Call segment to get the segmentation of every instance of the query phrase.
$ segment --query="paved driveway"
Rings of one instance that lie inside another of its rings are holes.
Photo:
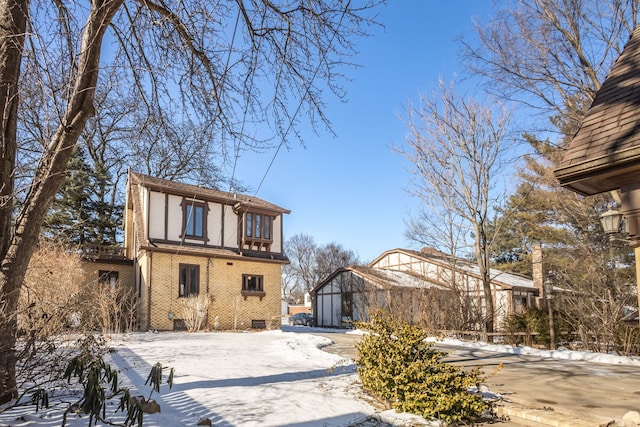
[[[449,353],[445,360],[455,364],[472,367],[482,366],[486,379],[485,383],[492,392],[499,393],[508,400],[528,408],[535,408],[549,412],[564,412],[573,413],[585,419],[598,420],[604,423],[611,420],[619,420],[629,411],[640,411],[640,370],[637,366],[615,365],[518,355],[507,353],[495,353],[462,347],[437,345],[437,349]],[[357,356],[354,346],[360,335],[318,332],[317,335],[325,336],[334,341],[335,345],[327,347],[323,350],[352,358]]]

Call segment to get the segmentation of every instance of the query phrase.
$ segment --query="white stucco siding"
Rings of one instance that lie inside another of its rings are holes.
[[[148,238],[148,230],[145,226],[146,222],[146,218],[148,218],[148,200],[149,190],[143,187],[139,187],[139,194],[140,200],[139,200],[143,217],[143,224],[139,224],[138,226],[144,228],[143,232],[144,236]]]
[[[148,231],[150,239],[166,239],[165,232],[165,194],[154,191],[149,191],[149,199],[148,214],[149,226]]]
[[[272,226],[273,227],[272,234],[272,241],[271,252],[281,253],[283,252],[282,235],[282,215],[278,215],[273,221]]]
[[[207,216],[207,234],[208,240],[207,244],[215,246],[222,246],[222,216],[223,208],[222,204],[209,202],[208,205],[209,210]]]
[[[424,263],[423,270],[423,274],[429,279],[434,280],[438,280],[439,278],[439,267],[435,265],[427,263]]]
[[[238,217],[231,206],[225,204],[224,208],[224,247],[238,247]]]
[[[169,195],[168,200],[167,213],[168,211],[167,220],[167,239],[174,241],[180,241],[181,238],[183,218],[183,210],[181,205],[183,198],[179,196]]]
[[[341,294],[334,294],[330,297],[332,297],[332,309],[331,326],[336,326],[340,327],[343,326],[341,317],[342,303],[341,304],[342,299]]]
[[[337,277],[316,290],[316,318],[318,326],[337,327],[345,326],[342,323],[342,297],[339,286],[340,276]]]
[[[318,326],[340,327],[339,317],[340,303],[341,305],[340,295],[330,294],[318,296],[317,311],[318,309]]]

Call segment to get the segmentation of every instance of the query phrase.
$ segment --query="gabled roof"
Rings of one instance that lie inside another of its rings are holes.
[[[127,187],[128,191],[127,202],[132,210],[136,224],[144,224],[143,213],[141,202],[140,187],[146,187],[155,191],[195,198],[199,200],[223,203],[234,205],[234,208],[266,211],[270,213],[289,213],[290,211],[260,199],[243,195],[230,193],[162,179],[130,172]],[[250,252],[250,256],[236,248],[222,248],[218,247],[182,244],[178,245],[165,242],[158,242],[150,240],[146,234],[147,228],[143,226],[134,227],[136,247],[135,251],[142,249],[150,251],[199,256],[244,259],[250,258],[263,260],[264,262],[289,263],[288,259],[284,253],[266,253]]]
[[[380,289],[387,289],[395,287],[400,288],[428,289],[432,288],[446,290],[447,288],[434,283],[421,275],[406,271],[390,270],[371,267],[367,266],[351,265],[346,267],[338,269],[325,279],[316,285],[311,291],[311,294],[316,290],[332,280],[337,276],[345,272],[351,272],[364,279],[375,286]]]
[[[383,258],[392,253],[402,253],[409,255],[426,262],[444,267],[451,267],[451,256],[429,248],[419,251],[398,248],[391,250],[385,252],[369,264],[373,265]],[[506,272],[496,269],[490,269],[491,284],[505,288],[524,288],[535,289],[533,280],[522,276]],[[480,271],[477,264],[465,259],[457,258],[455,266],[457,270],[475,278],[481,279]]]
[[[146,187],[156,191],[209,201],[223,203],[233,205],[242,210],[250,210],[254,209],[272,212],[289,214],[290,210],[285,209],[281,207],[256,197],[235,193],[222,191],[184,183],[159,178],[132,172],[130,174],[132,183]]]
[[[584,195],[591,195],[617,189],[638,181],[640,174],[640,26],[634,31],[620,56],[600,88],[579,129],[570,143],[568,149],[554,172],[561,185]]]

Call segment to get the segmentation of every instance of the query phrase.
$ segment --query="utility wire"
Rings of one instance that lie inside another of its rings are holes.
[[[322,64],[320,62],[316,68],[314,73],[308,84],[294,114],[291,118],[288,126],[261,180],[254,194],[256,196],[265,180],[267,175],[272,167],[279,152],[285,141],[288,134],[292,128],[296,118],[299,113],[305,98],[308,94],[313,83],[318,74]],[[335,38],[335,32],[334,32],[328,45],[327,51],[329,51],[332,44]],[[340,19],[339,26],[341,25],[346,13],[346,9],[345,8]]]

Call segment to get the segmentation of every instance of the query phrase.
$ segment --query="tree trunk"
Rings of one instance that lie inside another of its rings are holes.
[[[12,214],[15,207],[13,177],[15,167],[17,148],[17,118],[19,101],[18,94],[18,84],[29,9],[29,0],[0,0],[0,148],[0,259],[4,260],[12,239]],[[2,261],[0,273],[0,403],[6,403],[17,396],[15,373],[15,337],[16,325],[15,310],[18,294],[15,288],[6,279],[12,276],[12,266]]]
[[[85,27],[77,67],[73,91],[70,96],[64,117],[42,156],[28,193],[14,222],[13,233],[5,233],[12,225],[11,213],[12,203],[2,211],[2,253],[0,273],[0,301],[2,305],[2,324],[0,330],[0,403],[8,402],[17,395],[15,374],[17,325],[16,316],[20,291],[30,259],[36,247],[44,218],[57,192],[64,181],[67,164],[76,143],[87,121],[94,113],[93,102],[100,62],[100,52],[104,33],[123,0],[106,0],[102,2],[94,2]],[[24,0],[0,0],[1,25],[0,58],[0,81],[4,82],[0,105],[8,105],[14,116],[10,117],[5,111],[2,124],[3,150],[2,183],[9,186],[15,166],[17,109],[18,101],[15,96],[24,39],[29,3]],[[5,85],[14,92],[11,97],[8,89],[4,89]],[[5,51],[11,51],[13,56],[5,55]],[[9,59],[16,61],[11,68]],[[11,15],[6,11],[15,11]]]
[[[484,306],[485,312],[483,313],[484,319],[484,328],[487,333],[491,333],[494,332],[494,325],[495,309],[493,299],[493,293],[491,287],[490,262],[490,255],[483,222],[479,222],[476,226],[476,232],[478,237],[476,240],[476,248],[475,248],[477,263],[480,269],[484,294],[484,298],[485,302]],[[488,335],[488,341],[491,342],[491,337]]]

